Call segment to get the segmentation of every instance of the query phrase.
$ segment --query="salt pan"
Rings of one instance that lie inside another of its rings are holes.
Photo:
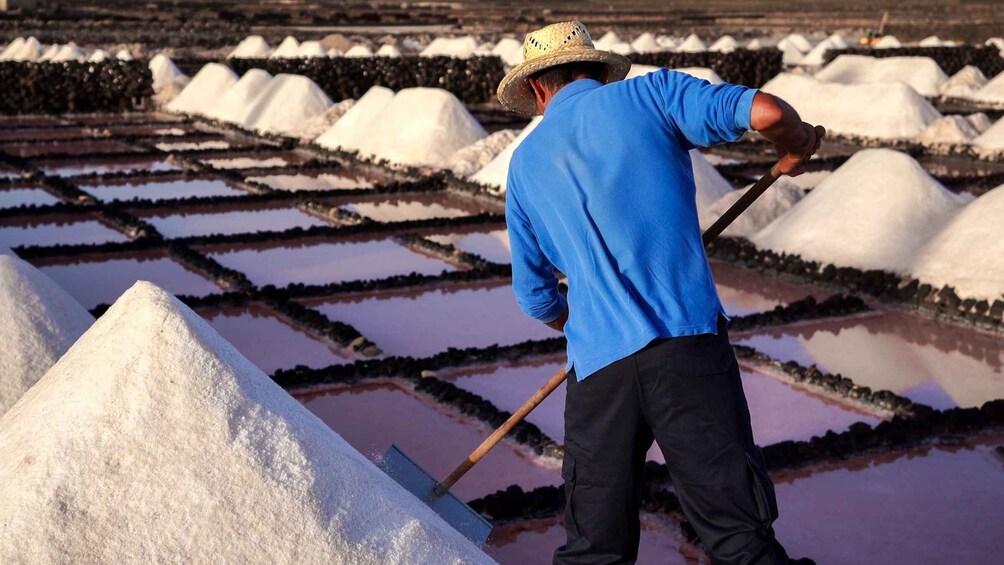
[[[386,87],[374,86],[369,89],[334,125],[315,140],[318,145],[331,149],[341,149],[349,151],[358,151],[362,142],[369,133],[372,126],[379,117],[384,109],[394,97],[394,92]]]
[[[0,249],[0,302],[3,306],[3,322],[0,326],[0,343],[4,344],[0,351],[0,415],[4,414],[28,389],[32,387],[87,329],[95,319],[62,288],[30,264],[16,257],[8,250]]]
[[[927,174],[919,164],[906,154],[884,149],[860,150],[789,210],[752,238],[758,246],[800,255],[804,258],[842,266],[905,272],[909,270],[913,258],[926,241],[955,215],[964,203],[964,198],[951,193]]]
[[[878,58],[856,55],[840,55],[815,75],[817,80],[846,84],[864,84],[900,82],[906,83],[923,96],[933,97],[938,95],[942,84],[948,80],[947,76],[934,60],[928,57],[898,57]]]
[[[213,106],[238,79],[235,73],[227,66],[216,63],[209,63],[198,72],[180,94],[165,107],[168,111],[196,114],[203,114]]]

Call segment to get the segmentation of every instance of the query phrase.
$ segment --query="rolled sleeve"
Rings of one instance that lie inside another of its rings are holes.
[[[692,147],[705,147],[738,140],[750,127],[750,115],[756,90],[744,86],[725,83],[713,84],[686,74],[667,70],[663,72],[652,73],[651,85],[658,90],[659,97],[662,101],[664,114],[679,132],[681,137]]]
[[[553,265],[548,261],[541,249],[528,220],[516,201],[514,195],[512,178],[510,176],[506,198],[506,220],[510,243],[512,259],[512,284],[519,306],[527,316],[545,323],[553,321],[563,313],[566,305],[565,299],[558,290],[558,280],[554,273]]]

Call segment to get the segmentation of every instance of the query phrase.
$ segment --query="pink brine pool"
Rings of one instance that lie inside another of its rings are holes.
[[[0,189],[0,208],[12,208],[22,206],[39,206],[57,204],[61,201],[51,194],[39,188],[13,188],[9,189]]]
[[[157,201],[193,197],[226,196],[237,196],[246,195],[246,192],[232,186],[221,180],[209,179],[175,179],[163,180],[110,182],[99,185],[81,185],[80,188],[102,201],[145,200]]]
[[[788,281],[752,270],[717,261],[711,261],[710,264],[715,280],[720,300],[727,313],[731,316],[739,316],[770,310],[777,306],[783,305],[812,296],[820,300],[832,294],[812,286]]]
[[[128,241],[128,237],[95,219],[77,219],[33,218],[28,220],[6,221],[0,224],[0,245],[8,247],[94,244]]]
[[[507,264],[511,263],[511,250],[507,231],[503,229],[489,232],[476,232],[426,236],[431,240],[441,244],[452,245],[459,250],[476,255],[494,263]]]
[[[284,231],[294,228],[307,228],[326,224],[322,220],[293,208],[266,208],[262,209],[238,210],[224,212],[190,213],[145,217],[164,236],[172,238],[216,234],[224,235],[265,231]]]

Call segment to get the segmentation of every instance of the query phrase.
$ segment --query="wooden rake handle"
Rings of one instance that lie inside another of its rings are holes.
[[[521,421],[567,379],[566,369],[562,368],[498,428],[487,438],[459,465],[434,488],[435,496],[442,496],[461,478],[490,451]],[[704,232],[702,239],[705,246],[716,238],[781,176],[780,163],[776,163],[768,173],[764,175],[710,227]],[[816,125],[816,136],[821,139],[825,134],[825,129]]]

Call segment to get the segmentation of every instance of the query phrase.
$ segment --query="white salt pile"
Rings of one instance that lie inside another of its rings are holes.
[[[269,58],[294,58],[298,56],[300,44],[293,36],[287,36],[271,54]]]
[[[101,62],[109,59],[111,54],[101,49],[95,49],[87,59],[88,62]]]
[[[782,49],[782,64],[786,66],[796,66],[800,64],[805,55],[806,54],[793,45],[789,44]]]
[[[939,94],[947,98],[970,98],[977,91],[987,84],[988,80],[978,67],[971,65],[967,65],[941,85]]]
[[[696,189],[696,202],[698,211],[708,208],[716,201],[735,191],[732,186],[698,150],[690,150],[694,180]]]
[[[1004,234],[1004,184],[986,193],[968,204],[924,246],[913,265],[912,272],[918,279],[938,287],[945,285],[954,286],[959,296],[992,301],[1002,298],[1004,290]]]
[[[849,47],[848,43],[844,37],[838,33],[834,33],[826,38],[830,43],[834,49],[845,49]]]
[[[493,47],[491,53],[501,58],[504,64],[509,67],[513,67],[523,62],[522,44],[516,39],[507,37],[502,39]]]
[[[95,319],[62,288],[34,267],[5,250],[0,249],[0,303],[3,309],[3,322],[0,326],[0,380],[0,415],[4,414],[25,392],[32,387],[87,329]]]
[[[459,149],[444,162],[443,168],[450,170],[459,177],[467,177],[482,169],[515,140],[519,131],[506,129],[495,132],[480,140],[466,147]]]
[[[196,114],[205,114],[238,80],[236,74],[227,66],[216,63],[209,63],[202,68],[191,80],[181,93],[166,106],[167,111]]]
[[[343,54],[344,57],[353,58],[363,58],[370,57],[374,56],[373,52],[366,45],[360,44],[356,44]]]
[[[752,238],[759,247],[800,255],[804,258],[842,266],[903,272],[908,272],[914,257],[927,240],[950,220],[964,204],[965,199],[950,192],[926,173],[920,165],[906,154],[884,149],[860,150],[790,209]]]
[[[611,46],[622,43],[625,43],[615,31],[608,31],[598,39],[594,41],[594,45],[597,49],[608,50]]]
[[[173,84],[182,86],[188,79],[177,67],[170,58],[162,54],[158,54],[150,59],[148,66],[151,72],[153,80],[153,88],[155,93],[159,93],[165,88]]]
[[[51,61],[52,59],[58,52],[61,46],[58,44],[52,44],[42,52],[42,54],[36,59],[40,62],[44,62]]]
[[[270,54],[271,48],[265,39],[259,35],[253,35],[247,37],[238,44],[233,51],[228,54],[226,58],[265,58]]]
[[[708,51],[728,53],[734,51],[740,47],[738,43],[731,35],[724,35],[717,40],[708,47]]]
[[[767,38],[755,38],[747,42],[746,49],[751,50],[758,50],[770,47],[777,46],[774,44]]]
[[[298,138],[304,141],[312,141],[330,129],[334,124],[338,122],[345,113],[352,108],[355,103],[355,99],[346,99],[331,106],[323,113],[311,119],[292,133]]]
[[[705,43],[695,34],[692,33],[681,43],[674,49],[678,52],[702,52],[707,50]]]
[[[331,149],[341,149],[349,151],[357,151],[373,125],[394,96],[394,92],[386,87],[373,86],[332,126],[315,140],[318,145]]]
[[[825,56],[827,52],[831,50],[840,49],[839,44],[828,38],[820,42],[808,52],[799,60],[798,64],[803,66],[812,67],[817,67],[822,66],[825,62]]]
[[[968,121],[978,133],[982,133],[988,130],[993,125],[987,114],[980,112],[976,112],[965,116]]]
[[[797,33],[793,33],[786,36],[779,41],[777,45],[778,49],[785,50],[788,46],[793,47],[803,53],[807,53],[813,49],[813,45],[804,35]]]
[[[421,56],[429,57],[436,56],[446,56],[460,58],[470,58],[478,47],[477,41],[472,36],[463,36],[454,38],[438,37],[420,52]]]
[[[663,50],[652,33],[648,32],[644,32],[632,41],[630,45],[635,52],[644,53],[658,52]]]
[[[296,56],[299,57],[304,58],[327,57],[327,50],[317,41],[305,41],[298,47]]]
[[[819,81],[811,77],[782,73],[763,86],[762,90],[780,97],[790,103],[800,113],[802,118],[811,123],[824,124],[827,129],[835,133],[887,139],[915,137],[942,115],[925,99],[910,87],[902,83],[846,85]]]
[[[125,293],[0,421],[0,522],[3,528],[0,563],[120,563],[143,562],[208,563],[221,560],[246,563],[460,564],[493,562],[410,493],[404,490],[273,382],[205,322],[170,294],[142,281]]]
[[[890,35],[885,35],[877,42],[872,47],[879,49],[898,48],[902,47],[902,43],[894,36]]]
[[[134,60],[132,53],[127,49],[121,49],[115,53],[115,58],[122,61],[130,61]]]
[[[396,58],[400,57],[402,55],[400,50],[396,46],[388,44],[385,44],[380,47],[374,55],[378,56]]]
[[[82,61],[85,59],[81,51],[76,44],[72,42],[61,46],[51,60],[54,62],[78,61]]]
[[[1000,73],[972,94],[969,98],[974,101],[983,104],[994,107],[1004,107],[1004,72]]]
[[[5,47],[5,48],[0,54],[0,60],[11,60],[23,47],[25,43],[25,39],[22,37],[18,37]]]
[[[10,59],[16,61],[36,61],[42,56],[42,47],[38,40],[35,37],[31,36],[24,41],[18,50],[12,53]]]
[[[936,62],[928,57],[898,57],[878,58],[856,55],[840,55],[825,67],[814,75],[817,80],[846,84],[865,84],[901,82],[906,83],[923,96],[933,97],[938,95],[942,85],[947,81],[948,77]]]
[[[397,93],[380,113],[379,118],[369,125],[369,130],[359,144],[359,153],[403,165],[440,167],[454,152],[487,136],[485,130],[454,95],[446,90],[431,88],[407,88]]]
[[[540,122],[543,118],[539,116],[533,119],[506,148],[501,151],[496,157],[476,173],[469,178],[474,182],[492,187],[497,187],[503,194],[507,187],[507,180],[509,164],[515,150]]]
[[[724,235],[750,238],[763,229],[778,217],[787,211],[805,195],[806,190],[786,177],[782,177],[764,193],[723,232]],[[744,194],[748,191],[749,187],[743,189],[730,191],[703,209],[699,209],[700,226],[703,231],[708,228]]]
[[[953,144],[962,144],[970,142],[980,134],[966,117],[958,115],[947,115],[935,121],[917,136],[916,141],[926,145]]]
[[[998,119],[994,124],[973,140],[973,145],[977,148],[988,154],[994,154],[1004,151],[1004,119]]]
[[[333,104],[321,88],[309,78],[300,75],[280,74],[272,79],[246,112],[243,123],[244,127],[268,133],[294,135],[316,117],[326,112]]]
[[[267,88],[272,79],[271,75],[263,69],[250,69],[235,83],[208,109],[204,112],[205,116],[222,121],[243,125],[245,124],[247,116],[255,101]]]

